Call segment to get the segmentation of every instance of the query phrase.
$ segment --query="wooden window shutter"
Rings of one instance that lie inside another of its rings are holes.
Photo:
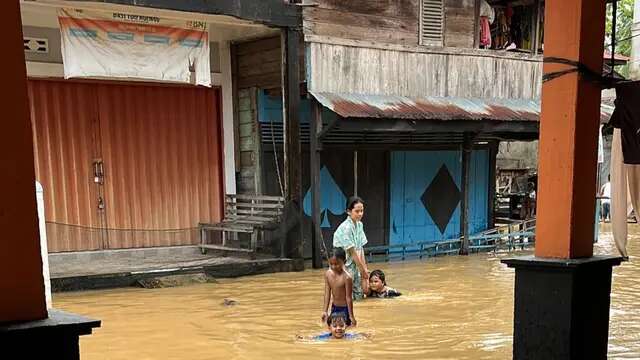
[[[443,0],[421,0],[420,34],[420,45],[428,45],[443,46],[444,18],[444,7]]]

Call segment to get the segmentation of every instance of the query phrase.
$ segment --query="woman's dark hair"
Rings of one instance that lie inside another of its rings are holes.
[[[385,286],[387,285],[386,283],[384,271],[378,269],[373,271],[370,274],[370,278],[375,276],[379,278]]]
[[[353,210],[356,204],[357,205],[359,203],[363,205],[364,207],[364,201],[359,197],[357,196],[353,196],[348,199],[346,209],[349,211]]]
[[[346,254],[344,249],[339,247],[335,248],[334,247],[331,257],[335,257],[336,259],[341,260],[344,262],[346,262]]]

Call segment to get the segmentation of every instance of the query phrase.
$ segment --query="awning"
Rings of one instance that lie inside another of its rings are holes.
[[[540,117],[540,101],[524,99],[478,99],[447,97],[435,97],[413,98],[400,96],[333,93],[321,92],[311,92],[315,99],[327,108],[344,118],[393,119],[416,120],[488,120],[508,122],[513,121],[538,122]],[[603,104],[601,108],[601,123],[607,123],[614,108]]]
[[[535,100],[519,99],[477,99],[446,97],[411,98],[399,96],[382,95],[345,94],[318,92],[311,92],[314,97],[324,106],[344,118],[377,118],[423,120],[486,120],[509,121],[538,121],[540,114],[540,102]]]

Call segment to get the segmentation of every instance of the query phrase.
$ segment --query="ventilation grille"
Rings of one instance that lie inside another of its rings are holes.
[[[442,46],[443,44],[444,11],[443,0],[421,0],[420,38],[421,45],[429,45]]]
[[[48,39],[43,38],[25,37],[23,38],[24,46],[24,51],[31,53],[41,53],[45,54],[49,52]]]

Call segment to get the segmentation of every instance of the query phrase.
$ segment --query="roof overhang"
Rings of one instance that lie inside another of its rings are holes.
[[[507,121],[524,121],[537,122],[540,115],[540,104],[538,100],[518,99],[479,99],[444,97],[410,98],[401,96],[381,95],[345,94],[318,92],[312,92],[313,96],[324,106],[344,118],[378,118],[420,120],[489,120],[506,122]]]
[[[478,99],[442,97],[413,98],[383,95],[343,94],[320,92],[310,92],[320,104],[338,115],[337,120],[327,125],[321,134],[322,142],[334,143],[340,140],[353,143],[401,144],[456,143],[461,142],[463,133],[474,133],[478,141],[505,140],[537,140],[539,135],[540,101],[525,99]],[[612,107],[604,106],[601,110],[601,122],[607,122],[612,112]]]

